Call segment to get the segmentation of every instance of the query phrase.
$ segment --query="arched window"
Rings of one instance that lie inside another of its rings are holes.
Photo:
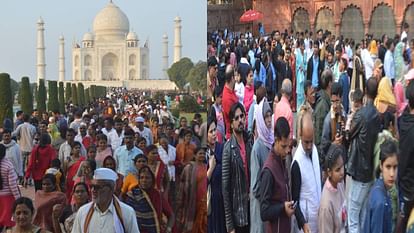
[[[74,64],[76,68],[79,64],[79,56],[75,56],[74,60]]]
[[[90,70],[86,70],[84,74],[84,80],[87,81],[92,81],[92,74]]]
[[[103,56],[101,64],[102,64],[102,80],[117,80],[119,79],[118,74],[118,57],[113,53],[108,53],[104,56]]]
[[[142,74],[141,79],[147,79],[147,72],[144,68],[142,71]]]
[[[404,18],[403,22],[404,22],[408,23],[409,27],[408,33],[408,38],[410,38],[410,39],[414,37],[414,29],[413,31],[414,25],[414,4],[410,4],[405,11]],[[401,33],[403,30],[402,28]]]
[[[360,41],[363,39],[364,35],[364,31],[363,20],[361,12],[358,8],[354,6],[350,6],[345,9],[342,15],[341,25],[340,30],[340,34],[344,36],[344,38],[351,38],[355,40],[353,41]]]
[[[304,9],[303,8],[299,8],[294,12],[292,24],[292,29],[296,32],[303,32],[306,30],[310,31],[310,25],[309,16],[308,12]]]
[[[129,80],[133,80],[136,79],[136,73],[135,69],[131,69],[129,72]]]
[[[75,81],[79,81],[79,73],[76,69],[75,73],[74,78]]]
[[[84,59],[84,64],[85,66],[89,66],[92,65],[92,60],[90,55],[86,55]]]
[[[323,8],[318,11],[316,21],[315,27],[315,31],[317,31],[320,29],[324,30],[328,30],[333,33],[335,33],[335,28],[333,14],[332,10],[327,8]]]
[[[381,38],[383,34],[387,34],[391,38],[395,35],[396,31],[396,25],[392,8],[387,5],[386,6],[385,4],[377,6],[371,16],[369,31],[370,34],[373,34],[374,38]]]
[[[132,54],[129,56],[129,65],[135,65],[136,61],[136,55]]]

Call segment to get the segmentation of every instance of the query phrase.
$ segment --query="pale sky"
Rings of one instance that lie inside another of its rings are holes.
[[[1,32],[0,41],[0,73],[5,72],[9,73],[14,80],[20,81],[22,76],[29,76],[32,82],[36,80],[36,47],[37,27],[36,23],[41,15],[45,23],[46,75],[46,80],[58,80],[58,58],[59,36],[63,35],[65,39],[65,56],[66,80],[70,80],[72,76],[72,54],[71,50],[74,38],[80,43],[85,32],[93,30],[93,21],[97,13],[107,5],[110,0],[7,0],[1,1],[0,28]],[[182,57],[188,57],[195,63],[206,58],[207,5],[205,0],[153,0],[149,1],[133,0],[112,0],[129,18],[130,27],[137,33],[141,47],[147,38],[149,39],[150,57],[150,76],[157,78],[162,76],[162,34],[167,33],[169,41],[169,63],[171,67],[173,58],[174,19],[178,14],[182,20]]]

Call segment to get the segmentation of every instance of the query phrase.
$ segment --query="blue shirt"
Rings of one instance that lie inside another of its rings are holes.
[[[134,146],[131,150],[127,149],[126,145],[124,145],[117,148],[114,153],[114,157],[116,161],[117,165],[117,171],[125,177],[127,175],[131,172],[135,171],[135,165],[133,161],[133,160],[137,154],[143,153],[141,150]]]
[[[312,86],[316,88],[318,87],[318,72],[319,58],[315,56],[313,56],[313,63],[312,80]]]

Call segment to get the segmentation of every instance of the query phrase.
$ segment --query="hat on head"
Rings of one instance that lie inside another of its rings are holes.
[[[136,117],[135,121],[139,123],[144,123],[144,118],[142,117]]]
[[[376,59],[374,63],[374,69],[377,68],[383,67],[383,64],[381,60],[380,59]]]
[[[118,175],[112,170],[108,168],[99,168],[95,170],[94,173],[93,179],[98,180],[110,180],[116,182],[117,178],[118,180]]]

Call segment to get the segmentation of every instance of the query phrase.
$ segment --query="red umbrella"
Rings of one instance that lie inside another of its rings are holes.
[[[253,10],[249,10],[245,12],[244,13],[240,18],[240,22],[249,22],[257,20],[262,18],[263,16],[264,15],[260,12]]]

